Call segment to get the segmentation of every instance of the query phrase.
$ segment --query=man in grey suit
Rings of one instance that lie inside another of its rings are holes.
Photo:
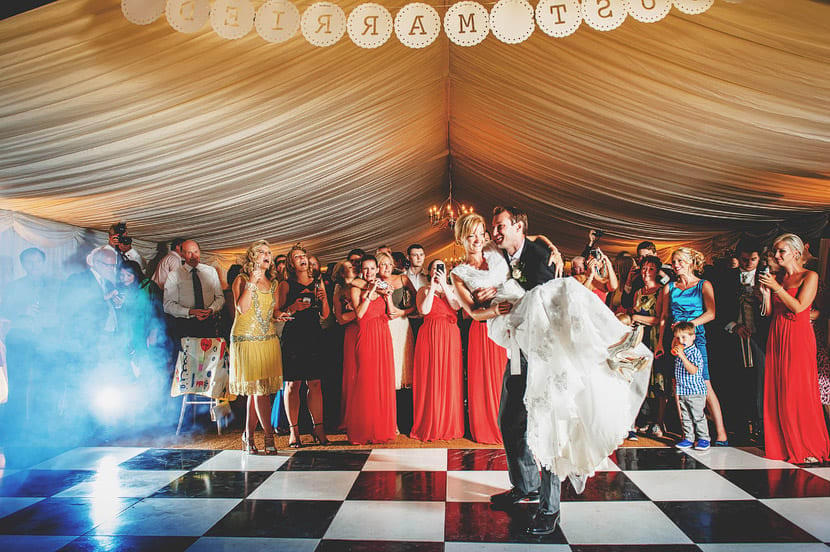
[[[491,503],[496,507],[503,508],[539,496],[539,506],[525,531],[532,535],[546,535],[554,532],[558,526],[561,484],[557,476],[544,468],[540,470],[527,443],[527,411],[523,402],[527,378],[527,356],[521,352],[520,373],[512,374],[509,359],[504,376],[499,417],[499,423],[507,459],[509,476],[512,486],[511,490],[491,496]],[[526,238],[527,226],[527,215],[516,207],[496,207],[493,212],[493,241],[503,252],[506,260],[511,267],[511,275],[526,291],[554,278],[554,272],[548,267],[549,251]],[[487,288],[474,291],[476,302],[483,303],[493,298],[496,292],[495,288]],[[503,315],[509,312],[510,304],[500,304],[499,312]]]

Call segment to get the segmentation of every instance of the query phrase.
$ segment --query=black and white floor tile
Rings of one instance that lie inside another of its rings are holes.
[[[4,462],[0,471],[0,550],[48,551],[53,550],[246,551],[271,550],[304,552],[365,551],[493,552],[497,551],[590,552],[629,550],[797,552],[830,551],[830,466],[802,467],[766,459],[736,447],[684,452],[668,448],[623,448],[608,458],[580,496],[567,484],[563,485],[561,527],[549,537],[525,536],[524,528],[536,505],[524,503],[506,511],[492,509],[488,497],[509,487],[503,451],[491,449],[382,449],[359,451],[300,450],[272,456],[248,456],[239,451],[89,447],[64,451],[43,451],[38,458],[24,460],[18,451],[0,448]]]

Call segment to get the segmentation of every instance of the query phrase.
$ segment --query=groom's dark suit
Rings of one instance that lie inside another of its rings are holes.
[[[558,512],[560,499],[560,481],[557,476],[543,468],[541,475],[528,445],[526,436],[527,424],[527,412],[523,400],[526,388],[527,368],[527,360],[523,351],[521,357],[521,375],[510,375],[510,360],[505,370],[499,414],[499,424],[506,454],[510,480],[514,488],[524,496],[538,489],[540,493],[539,511],[548,514]],[[525,238],[518,267],[525,278],[518,278],[520,284],[526,291],[555,278],[547,263],[549,254],[546,249]],[[509,265],[510,257],[503,251]]]

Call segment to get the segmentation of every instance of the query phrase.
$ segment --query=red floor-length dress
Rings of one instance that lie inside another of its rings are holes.
[[[351,394],[351,387],[356,375],[357,370],[356,349],[357,339],[359,332],[359,328],[356,320],[345,325],[343,347],[343,366],[342,377],[341,400],[341,429],[345,429],[346,421],[347,402]]]
[[[424,316],[424,321],[419,331],[415,351],[415,357],[413,373],[413,394],[414,412],[411,437],[423,441],[456,439],[464,436],[463,388],[463,373],[461,339],[455,312],[443,297],[435,295],[430,312]]]
[[[765,453],[768,458],[800,463],[810,456],[824,461],[830,457],[830,441],[824,421],[819,395],[815,336],[809,320],[810,308],[798,313],[791,312],[773,293],[773,314],[767,346],[765,370],[764,413]],[[794,296],[798,288],[791,288],[786,291]]]
[[[498,424],[498,416],[504,373],[507,361],[506,350],[488,338],[486,322],[480,322],[473,320],[470,327],[468,345],[467,384],[469,421],[472,440],[479,443],[494,444],[502,444],[501,433]]]
[[[379,297],[371,302],[363,318],[358,320],[359,330],[355,348],[357,365],[354,379],[349,386],[346,411],[346,430],[350,442],[360,444],[385,442],[395,438],[397,430],[394,361],[391,335],[389,330],[384,297]]]

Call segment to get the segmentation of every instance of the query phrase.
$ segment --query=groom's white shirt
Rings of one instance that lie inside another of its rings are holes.
[[[523,239],[519,247],[513,255],[509,255],[510,264],[512,265],[513,264],[520,259],[522,253],[525,246],[526,241],[526,237],[525,239]]]

